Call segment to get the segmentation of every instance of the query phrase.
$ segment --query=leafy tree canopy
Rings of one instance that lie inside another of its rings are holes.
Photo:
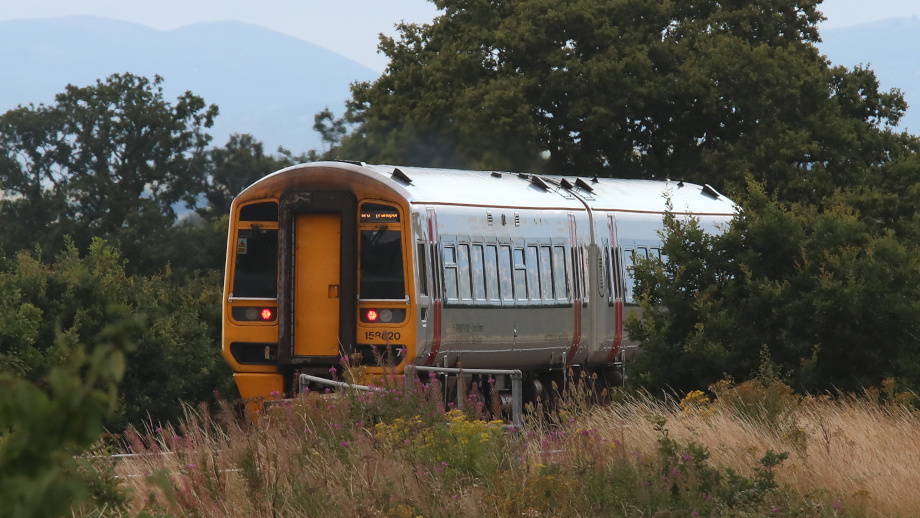
[[[60,250],[64,235],[70,235],[80,249],[85,249],[95,235],[120,239],[127,250],[144,250],[145,240],[174,225],[176,215],[174,207],[178,202],[195,205],[201,178],[205,170],[205,147],[211,138],[205,132],[217,114],[217,106],[207,106],[201,98],[186,91],[173,105],[164,99],[159,75],[152,80],[130,74],[116,74],[87,87],[68,86],[52,106],[22,106],[0,115],[0,179],[5,196],[0,213],[14,225],[4,225],[0,238],[7,253],[32,246],[36,241],[48,251]]]
[[[398,38],[383,37],[379,48],[391,59],[387,70],[375,81],[354,85],[346,118],[356,129],[343,139],[339,156],[375,162],[502,169],[546,169],[568,174],[681,179],[709,183],[721,189],[744,186],[744,174],[752,174],[785,199],[820,199],[842,183],[862,182],[868,170],[889,159],[892,148],[902,144],[886,128],[897,123],[906,106],[900,91],[881,92],[871,69],[833,67],[815,48],[821,16],[815,0],[781,0],[676,2],[669,0],[578,0],[560,3],[549,0],[434,0],[443,13],[430,25],[400,24]]]
[[[685,391],[707,386],[727,376],[744,381],[759,372],[763,352],[783,379],[801,391],[845,390],[858,391],[891,376],[915,391],[920,385],[920,365],[915,352],[920,327],[920,247],[916,242],[897,238],[892,231],[880,231],[839,199],[823,211],[800,203],[784,209],[763,191],[762,185],[754,183],[743,201],[741,215],[720,235],[707,235],[694,223],[669,214],[665,219],[666,233],[662,253],[668,255],[668,262],[642,262],[636,267],[637,289],[643,308],[643,317],[629,322],[629,333],[642,342],[642,352],[630,372],[646,388],[669,388]]]

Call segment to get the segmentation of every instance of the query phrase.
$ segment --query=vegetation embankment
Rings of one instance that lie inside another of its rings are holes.
[[[471,398],[461,409],[442,408],[438,386],[418,386],[407,394],[400,381],[379,394],[307,394],[272,407],[258,423],[243,423],[224,408],[215,418],[205,408],[189,409],[182,425],[129,432],[129,449],[142,455],[118,462],[113,468],[131,492],[120,512],[128,516],[305,516],[317,513],[362,517],[549,516],[906,516],[920,508],[920,498],[913,489],[920,481],[911,452],[920,434],[920,415],[902,404],[911,395],[895,393],[893,386],[858,397],[800,397],[779,381],[723,382],[711,388],[711,397],[694,391],[681,401],[644,396],[624,397],[608,405],[590,405],[590,380],[583,380],[558,399],[556,411],[531,413],[523,431],[508,430],[500,421],[485,421],[482,404]]]

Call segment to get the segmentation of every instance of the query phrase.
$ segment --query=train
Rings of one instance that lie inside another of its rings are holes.
[[[370,373],[393,367],[401,373],[406,365],[518,370],[537,390],[557,373],[573,368],[617,376],[627,355],[638,345],[624,332],[624,321],[637,310],[632,269],[637,257],[661,257],[661,231],[664,212],[696,218],[705,229],[715,232],[738,213],[737,205],[710,186],[678,181],[637,180],[492,171],[469,171],[332,161],[297,165],[269,174],[242,191],[231,205],[223,299],[222,350],[243,400],[255,401],[291,397],[300,389],[300,374],[331,378],[345,359],[357,359]],[[380,365],[385,355],[392,365]]]

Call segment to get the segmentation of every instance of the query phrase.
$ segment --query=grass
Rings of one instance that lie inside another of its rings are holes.
[[[128,431],[125,450],[142,455],[123,458],[113,468],[118,489],[128,500],[119,508],[74,512],[83,516],[152,516],[249,517],[330,515],[352,517],[611,516],[912,516],[920,509],[920,453],[920,415],[902,402],[871,397],[800,397],[779,382],[719,383],[708,393],[692,392],[681,400],[619,395],[606,405],[587,404],[590,380],[583,378],[558,399],[553,411],[534,410],[522,430],[512,431],[500,422],[484,420],[475,399],[460,409],[441,408],[439,387],[419,384],[407,392],[399,379],[383,380],[385,391],[373,394],[308,394],[274,406],[256,423],[240,420],[225,407],[213,414],[206,407],[189,408],[181,426]]]

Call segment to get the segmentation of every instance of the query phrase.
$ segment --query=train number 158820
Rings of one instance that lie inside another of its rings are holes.
[[[365,335],[365,340],[372,340],[376,339],[383,340],[398,340],[401,338],[401,334],[398,332],[393,332],[385,330],[380,331],[367,331],[363,334]]]

